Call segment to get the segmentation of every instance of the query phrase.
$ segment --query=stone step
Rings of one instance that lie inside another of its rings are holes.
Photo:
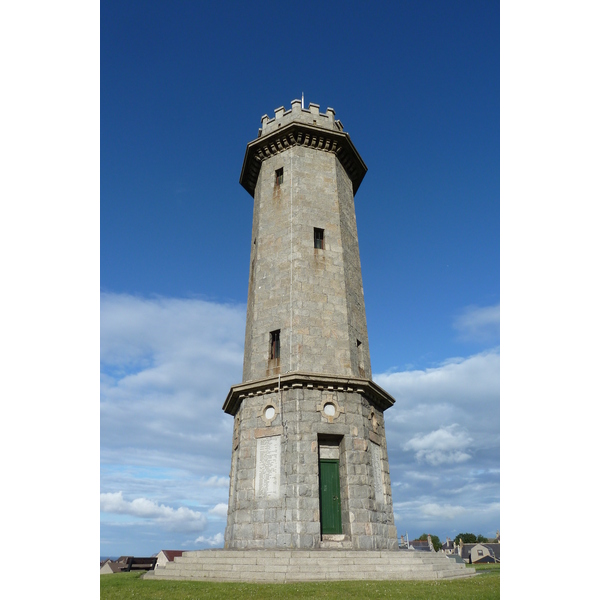
[[[390,552],[386,555],[356,555],[351,552],[323,553],[319,555],[307,556],[294,553],[288,553],[277,556],[263,556],[258,553],[254,555],[249,553],[238,556],[222,555],[197,555],[193,556],[187,553],[175,559],[175,563],[188,563],[209,561],[214,562],[234,562],[238,564],[285,564],[291,561],[305,561],[312,564],[323,564],[335,562],[349,564],[374,564],[411,562],[428,563],[459,564],[442,555],[421,555],[417,553]]]
[[[264,582],[318,581],[337,580],[421,580],[463,578],[476,575],[474,569],[467,569],[463,563],[458,563],[442,554],[405,551],[361,551],[320,549],[306,551],[284,550],[269,551],[259,550],[211,550],[187,552],[173,561],[143,575],[144,579],[165,579]],[[338,544],[346,540],[329,540]]]

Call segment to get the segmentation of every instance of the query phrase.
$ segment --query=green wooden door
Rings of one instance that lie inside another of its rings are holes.
[[[339,460],[335,459],[320,459],[320,494],[321,516],[321,524],[322,534],[342,534],[341,508],[339,468]]]

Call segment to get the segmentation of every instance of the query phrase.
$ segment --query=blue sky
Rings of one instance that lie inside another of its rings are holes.
[[[398,401],[385,415],[398,531],[414,538],[426,531],[444,538],[466,530],[493,536],[499,527],[500,64],[499,5],[495,2],[400,2],[389,5],[305,2],[300,10],[275,3],[223,3],[215,6],[196,2],[103,2],[101,6],[101,511],[101,555],[152,554],[162,549],[222,546],[227,498],[232,419],[220,410],[230,385],[240,383],[253,200],[238,183],[246,144],[255,138],[262,116],[304,94],[305,102],[334,108],[369,169],[355,199],[373,375]]]

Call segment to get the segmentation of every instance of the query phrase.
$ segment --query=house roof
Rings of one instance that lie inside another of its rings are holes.
[[[105,564],[101,567],[101,571],[103,570],[106,572],[109,568],[112,573],[116,573],[120,572],[124,565],[123,563],[116,562],[112,561],[108,561],[104,563]]]
[[[467,544],[463,544],[461,557],[464,559],[468,559],[469,555],[474,547],[480,545],[485,547],[493,553],[496,559],[500,560],[500,543],[471,543]]]
[[[427,552],[431,551],[431,549],[427,540],[413,540],[409,542],[409,547],[411,546],[415,549],[413,550],[423,551],[427,551]]]
[[[476,561],[475,559],[474,561],[472,557],[472,563],[476,564],[489,563],[494,563],[499,562],[499,559],[493,557],[489,555],[485,555],[487,556],[479,557]]]
[[[184,552],[187,552],[183,550],[161,550],[161,551],[165,556],[169,562],[173,561],[175,557],[181,557]]]

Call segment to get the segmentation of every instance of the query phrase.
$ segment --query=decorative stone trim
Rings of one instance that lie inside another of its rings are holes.
[[[277,406],[277,403],[270,400],[265,403],[261,409],[257,416],[259,416],[268,427],[270,427],[272,423],[280,412]]]
[[[369,431],[369,439],[374,443],[379,446],[381,446],[381,436],[371,431]]]
[[[370,419],[372,424],[373,430],[375,433],[379,430],[380,424],[376,414],[374,410],[372,408],[370,412],[369,419]]]
[[[348,134],[339,130],[330,130],[314,125],[294,121],[256,139],[248,144],[240,177],[240,183],[253,197],[261,166],[263,161],[294,146],[299,145],[310,147],[319,151],[334,153],[346,171],[353,184],[353,192],[356,193],[367,171],[367,167],[354,146]]]
[[[287,391],[294,384],[300,384],[300,388],[327,390],[331,386],[331,391],[335,391],[340,386],[344,392],[355,392],[361,394],[372,404],[383,412],[392,406],[396,402],[392,396],[371,380],[353,377],[346,377],[300,372],[296,372],[281,375],[281,389]],[[278,376],[251,381],[232,386],[223,405],[223,409],[227,414],[236,415],[242,400],[246,397],[254,396],[264,393],[268,390],[275,392],[279,391],[279,380]]]
[[[234,424],[233,448],[233,452],[234,451],[238,448],[240,440],[240,413],[238,412],[235,417]]]
[[[329,423],[334,423],[332,422],[340,416],[338,415],[345,413],[345,409],[342,407],[340,407],[334,395],[330,394],[326,394],[321,402],[317,407],[317,411],[320,411],[323,417],[326,418]]]
[[[283,426],[275,426],[277,427],[263,428],[256,428],[254,431],[254,435],[255,439],[266,437],[270,437],[279,435],[283,435]]]

